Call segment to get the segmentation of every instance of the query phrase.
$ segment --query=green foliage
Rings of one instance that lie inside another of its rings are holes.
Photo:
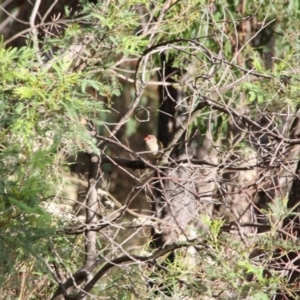
[[[248,100],[250,103],[256,101],[258,105],[259,104],[263,104],[265,99],[268,94],[265,90],[258,85],[257,84],[245,83],[244,82],[243,87],[247,93],[248,91],[249,95]]]
[[[18,270],[17,266],[21,261],[25,264],[38,255],[49,256],[49,239],[54,233],[56,226],[52,218],[40,207],[40,203],[50,196],[58,193],[61,188],[61,173],[64,162],[59,151],[60,148],[69,149],[67,156],[87,147],[95,147],[95,143],[80,122],[81,117],[92,119],[97,116],[96,112],[103,110],[100,101],[93,101],[93,97],[87,92],[87,88],[93,88],[101,94],[110,97],[120,92],[117,83],[112,84],[108,76],[106,81],[99,82],[90,75],[80,72],[71,72],[70,64],[64,57],[58,58],[49,67],[40,65],[34,49],[27,47],[6,49],[1,43],[0,50],[0,152],[1,169],[0,192],[0,208],[1,220],[0,224],[1,254],[0,266],[1,272],[0,283],[2,284]],[[70,40],[79,30],[78,26],[73,26],[65,34],[64,41]],[[71,243],[69,249],[75,249]],[[68,252],[61,255],[68,257]],[[66,241],[62,241],[65,249]]]

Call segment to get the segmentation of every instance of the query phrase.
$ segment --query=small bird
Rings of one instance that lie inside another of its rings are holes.
[[[144,139],[146,146],[147,156],[150,158],[160,158],[163,154],[163,153],[162,149],[164,148],[162,143],[159,141],[157,139],[154,135],[149,135],[144,138]]]

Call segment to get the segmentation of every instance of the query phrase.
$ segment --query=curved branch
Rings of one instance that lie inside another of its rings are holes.
[[[76,300],[81,299],[91,290],[101,277],[107,273],[112,267],[126,263],[134,261],[141,262],[154,262],[158,258],[168,253],[180,248],[191,246],[195,239],[185,243],[180,243],[182,244],[177,243],[169,245],[164,248],[159,250],[150,256],[145,256],[133,255],[129,256],[125,255],[108,262],[104,259],[100,260],[97,264],[98,265],[106,261],[106,263],[95,275],[91,281],[87,283],[83,289],[76,295],[71,299]],[[206,246],[206,243],[196,243],[199,245]]]

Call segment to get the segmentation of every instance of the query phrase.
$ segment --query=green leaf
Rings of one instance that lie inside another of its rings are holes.
[[[24,99],[33,97],[34,95],[34,90],[33,90],[30,88],[26,86],[19,86],[21,87],[16,87],[13,92],[15,95],[20,97],[20,99]]]
[[[21,114],[21,113],[24,108],[24,104],[21,102],[19,102],[16,108],[16,112],[19,114]]]
[[[249,300],[268,300],[270,299],[270,295],[268,294],[263,293],[265,292],[259,292],[249,298]]]
[[[252,91],[249,92],[250,98],[249,96],[249,101],[252,102],[256,99],[256,93]]]

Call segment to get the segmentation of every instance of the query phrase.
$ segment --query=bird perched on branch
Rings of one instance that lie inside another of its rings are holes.
[[[146,146],[147,156],[150,158],[156,158],[156,159],[160,158],[163,154],[163,153],[162,149],[164,148],[162,143],[159,141],[157,139],[154,135],[149,135],[144,138],[144,139]]]

